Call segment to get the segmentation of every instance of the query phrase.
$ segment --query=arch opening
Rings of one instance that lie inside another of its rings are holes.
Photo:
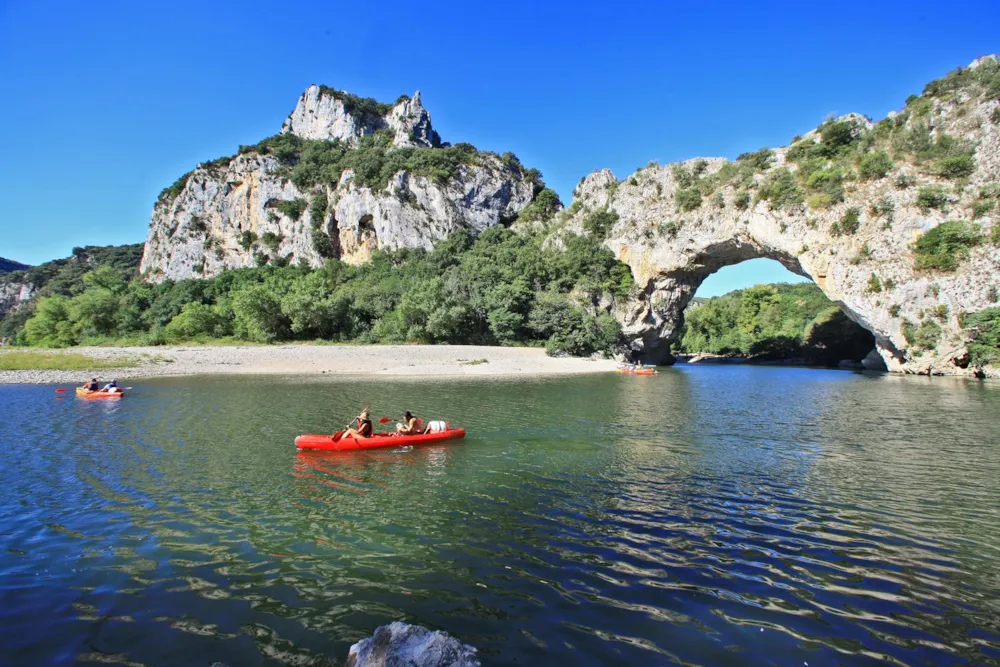
[[[753,361],[833,367],[846,365],[860,367],[882,367],[876,349],[876,338],[871,329],[842,302],[830,299],[819,284],[802,266],[797,257],[777,250],[771,251],[737,239],[731,239],[704,248],[681,269],[663,273],[650,280],[647,289],[649,308],[646,324],[652,324],[650,318],[662,317],[656,341],[641,341],[633,349],[635,359],[658,363],[674,363],[674,353],[690,357],[741,357]],[[701,290],[707,281],[709,289]]]

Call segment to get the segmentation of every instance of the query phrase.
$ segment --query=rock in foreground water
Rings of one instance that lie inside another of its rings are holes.
[[[432,631],[426,628],[397,621],[377,628],[373,636],[360,641],[350,648],[347,663],[348,667],[480,667],[476,649],[441,631]]]

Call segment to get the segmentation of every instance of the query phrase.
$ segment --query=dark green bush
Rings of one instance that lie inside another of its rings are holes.
[[[944,207],[948,201],[948,196],[946,190],[940,186],[926,186],[920,188],[916,201],[918,207],[925,212],[931,209],[939,209]]]
[[[969,176],[975,171],[975,163],[973,155],[969,154],[958,155],[945,157],[937,161],[937,172],[942,176],[949,178],[960,178]]]
[[[955,271],[961,262],[969,257],[969,249],[982,243],[983,237],[977,228],[963,221],[949,221],[935,227],[918,238],[914,249],[916,269],[935,270],[948,272]]]
[[[885,177],[892,168],[893,163],[887,152],[880,150],[863,155],[859,163],[859,169],[861,176],[867,179],[877,179]]]
[[[909,345],[918,351],[923,350],[931,350],[935,349],[942,332],[941,326],[936,322],[930,319],[925,319],[917,327],[911,322],[904,320],[902,328],[904,337]]]
[[[584,230],[599,239],[605,239],[619,219],[619,216],[615,211],[604,210],[596,211],[587,216],[582,223]]]
[[[965,314],[960,317],[960,323],[966,335],[968,342],[967,347],[970,357],[970,362],[975,366],[981,368],[988,365],[996,365],[1000,360],[1000,308],[993,307],[973,313]]]
[[[691,211],[700,207],[702,202],[702,196],[700,191],[696,188],[684,188],[676,190],[675,197],[678,210],[685,212]]]
[[[163,189],[158,196],[157,200],[158,204],[172,204],[173,202],[185,188],[190,177],[193,172],[187,172],[180,177],[173,183],[169,186]]]
[[[770,174],[761,184],[759,191],[760,199],[769,201],[773,209],[779,209],[802,204],[804,200],[803,194],[797,185],[794,177],[788,169],[780,169]]]
[[[557,194],[552,189],[544,188],[536,194],[533,201],[519,213],[518,220],[530,222],[550,220],[563,206]]]
[[[239,237],[238,244],[245,250],[249,250],[258,239],[257,233],[248,230],[242,232]]]
[[[832,226],[831,231],[835,236],[846,234],[853,234],[857,232],[860,227],[860,212],[858,208],[854,207],[850,207],[845,212]]]
[[[763,148],[757,151],[740,154],[737,158],[737,162],[744,162],[750,165],[754,170],[759,172],[766,171],[770,166],[774,155],[772,150],[768,148]]]
[[[296,198],[292,200],[280,200],[275,203],[275,207],[285,216],[297,221],[308,206],[307,200],[300,198]]]

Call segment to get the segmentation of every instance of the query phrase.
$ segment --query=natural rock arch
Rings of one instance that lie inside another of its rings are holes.
[[[695,253],[690,263],[677,270],[659,273],[656,277],[646,282],[643,294],[629,303],[622,316],[623,327],[634,355],[646,362],[671,363],[670,345],[679,338],[684,319],[684,314],[702,283],[711,275],[724,267],[731,266],[753,259],[768,259],[776,261],[793,273],[809,279],[817,285],[826,276],[814,277],[804,268],[798,258],[777,248],[756,245],[752,239],[734,238],[709,244]],[[886,350],[897,359],[900,355],[889,340],[878,341],[877,335],[860,314],[855,312],[842,301],[834,301],[845,315],[876,336],[877,346]]]
[[[889,370],[926,374],[1000,374],[999,369],[971,364],[968,345],[975,332],[964,329],[964,315],[1000,306],[1000,60],[985,56],[927,85],[921,95],[908,97],[905,108],[876,123],[855,114],[829,120],[785,147],[744,154],[732,162],[721,158],[697,159],[665,167],[653,163],[620,182],[608,169],[587,176],[574,191],[574,204],[556,218],[551,234],[558,236],[563,231],[597,234],[630,267],[640,289],[630,301],[615,308],[630,347],[635,355],[659,361],[677,336],[683,312],[701,281],[717,268],[755,257],[772,258],[811,280],[853,320],[874,334],[876,345]],[[979,318],[991,321],[992,309]],[[947,223],[922,242],[921,237]]]
[[[855,322],[874,334],[877,349],[890,371],[924,374],[972,374],[978,370],[970,368],[959,314],[997,305],[997,277],[1000,273],[1000,249],[988,243],[974,248],[956,273],[916,271],[911,244],[919,235],[950,218],[947,211],[924,211],[917,205],[918,187],[898,188],[886,177],[857,185],[841,204],[814,211],[803,203],[781,208],[759,199],[741,206],[736,188],[720,185],[715,197],[686,212],[677,203],[678,169],[701,172],[708,179],[730,163],[723,159],[698,159],[669,168],[652,164],[620,182],[608,169],[588,175],[576,189],[574,201],[555,232],[592,233],[587,218],[597,211],[608,211],[617,219],[604,242],[630,267],[639,287],[636,296],[615,308],[631,353],[638,358],[653,361],[670,360],[669,347],[679,334],[683,312],[703,279],[721,267],[754,258],[774,259],[793,272],[810,279]],[[917,348],[906,337],[922,326],[935,334],[935,348]],[[895,212],[890,225],[873,212],[881,204]],[[771,171],[787,163],[780,148],[771,154]],[[847,216],[855,217],[849,234],[834,232]]]

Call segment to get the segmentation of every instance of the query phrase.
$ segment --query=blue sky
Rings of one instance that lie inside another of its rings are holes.
[[[766,145],[780,145],[833,114],[857,111],[879,119],[928,82],[984,53],[999,51],[1000,2],[883,2],[855,5],[779,2],[439,2],[421,3],[384,1],[371,8],[356,2],[173,1],[166,3],[0,0],[0,203],[0,256],[34,264],[68,254],[74,245],[142,242],[157,192],[200,161],[234,153],[237,147],[275,133],[306,85],[318,82],[387,101],[419,89],[445,141],[468,141],[485,150],[514,151],[569,203],[571,190],[585,173],[608,166],[621,178],[654,158],[662,163],[698,156],[731,156]],[[736,268],[751,275],[721,281],[718,291],[788,276],[746,264]]]

